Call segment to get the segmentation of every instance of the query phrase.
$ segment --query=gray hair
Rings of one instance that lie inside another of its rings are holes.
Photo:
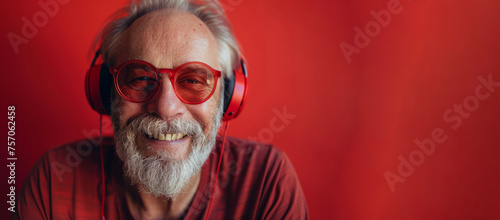
[[[223,9],[217,0],[198,0],[194,1],[184,0],[139,0],[137,1],[131,0],[130,4],[126,6],[114,13],[110,20],[96,40],[96,44],[100,40],[101,44],[100,49],[104,60],[107,65],[111,67],[117,65],[116,60],[116,54],[119,49],[119,42],[121,37],[129,26],[140,17],[153,11],[163,9],[175,9],[185,11],[194,15],[205,23],[214,36],[218,43],[219,49],[219,54],[218,59],[222,69],[224,78],[231,78],[233,68],[239,66],[240,55],[237,41],[234,36],[229,22],[225,16]]]

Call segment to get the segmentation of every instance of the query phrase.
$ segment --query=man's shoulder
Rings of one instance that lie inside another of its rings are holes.
[[[100,167],[100,158],[101,148],[103,151],[104,157],[108,157],[109,155],[114,153],[114,144],[111,137],[106,137],[102,139],[96,138],[84,139],[76,141],[51,149],[44,153],[44,154],[33,169],[42,169],[50,172],[52,177],[54,175],[59,182],[68,179],[73,179],[71,178],[63,178],[66,176],[71,175],[77,175],[99,171]]]
[[[261,143],[250,140],[228,137],[226,141],[221,168],[219,175],[219,189],[222,194],[227,197],[225,206],[219,207],[215,209],[226,210],[224,209],[231,206],[235,213],[246,213],[244,215],[256,219],[261,219],[265,217],[271,219],[307,219],[307,205],[297,176],[292,164],[284,152],[271,144]],[[215,156],[218,156],[221,149],[221,140],[217,140],[220,141],[217,147]],[[218,158],[213,157],[216,162]]]
[[[223,157],[223,169],[229,169],[230,171],[239,175],[246,173],[258,178],[264,178],[268,175],[272,175],[276,172],[280,172],[282,170],[287,170],[291,167],[291,163],[285,153],[277,147],[273,145],[249,140],[231,137],[227,137]],[[216,149],[218,156],[221,149],[221,144],[219,143]]]
[[[71,142],[51,149],[44,153],[43,157],[48,159],[51,161],[67,162],[70,164],[74,164],[85,159],[94,159],[94,157],[100,156],[100,149],[104,149],[105,154],[111,153],[114,148],[114,143],[112,137],[105,137],[101,139],[97,138],[83,139]]]
[[[59,219],[68,218],[68,213],[75,214],[74,210],[98,210],[99,205],[93,205],[99,203],[100,176],[101,170],[100,156],[102,151],[106,155],[110,155],[114,150],[112,143],[110,138],[101,139],[97,138],[95,139],[87,139],[76,141],[48,150],[38,161],[31,170],[19,194],[19,200],[18,211],[20,219],[46,219],[50,218]],[[39,209],[43,206],[43,210]]]
[[[233,137],[227,137],[226,141],[226,145],[227,149],[223,150],[230,156],[238,159],[263,161],[261,160],[279,160],[286,159],[285,153],[277,147],[273,145],[265,143],[257,142],[252,140],[244,139]]]

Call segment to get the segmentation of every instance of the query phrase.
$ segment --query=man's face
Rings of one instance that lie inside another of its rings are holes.
[[[135,103],[124,100],[120,97],[114,102],[113,113],[113,120],[117,142],[117,153],[125,163],[128,176],[136,183],[141,183],[145,190],[155,195],[174,196],[180,192],[180,187],[185,185],[187,180],[199,170],[206,159],[214,143],[218,129],[221,112],[218,111],[221,85],[220,80],[212,97],[203,103],[194,105],[183,103],[176,95],[167,75],[163,74],[161,84],[153,97],[145,102]],[[129,27],[119,43],[120,50],[116,56],[116,64],[118,65],[132,59],[145,61],[152,64],[158,68],[174,68],[187,62],[196,61],[205,63],[216,69],[221,70],[218,60],[218,45],[210,31],[201,20],[186,12],[167,10],[159,10],[140,17]],[[182,139],[171,141],[154,139],[155,134],[165,135],[182,133]],[[176,174],[174,170],[182,170]]]
[[[152,64],[159,68],[173,68],[190,61],[199,61],[207,64],[216,69],[221,69],[218,60],[218,47],[215,39],[204,23],[194,16],[185,12],[161,10],[151,13],[140,18],[131,25],[122,41],[124,48],[117,58],[117,64],[134,59],[143,60]],[[154,97],[143,103],[136,103],[125,101],[121,101],[120,127],[124,127],[140,115],[149,114],[161,118],[164,122],[178,118],[183,118],[197,121],[203,129],[204,134],[208,134],[212,126],[212,122],[218,103],[220,92],[220,83],[218,83],[213,96],[204,103],[192,105],[183,103],[176,95],[167,75],[163,74],[161,85]],[[147,156],[151,156],[163,151],[177,155],[177,159],[186,158],[189,152],[192,138],[188,136],[176,141],[165,141],[155,140],[141,134],[137,140],[139,144],[143,143],[149,146],[149,149],[139,149]]]

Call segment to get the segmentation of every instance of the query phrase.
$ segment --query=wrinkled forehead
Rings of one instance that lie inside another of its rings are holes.
[[[120,42],[120,52],[117,58],[117,64],[133,59],[139,59],[144,60],[158,67],[165,68],[169,68],[191,61],[200,61],[208,64],[214,67],[219,67],[217,56],[218,48],[216,39],[206,25],[199,19],[195,16],[187,12],[169,9],[165,9],[152,12],[141,17],[134,22],[126,31]]]

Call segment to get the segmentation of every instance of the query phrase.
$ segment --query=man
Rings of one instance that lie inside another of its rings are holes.
[[[101,146],[96,146],[75,167],[60,175],[61,164],[68,163],[68,148],[58,148],[47,152],[33,168],[20,194],[17,212],[11,218],[16,219],[201,219],[207,217],[211,219],[308,219],[306,202],[296,174],[286,155],[275,147],[233,138],[223,139],[217,137],[223,114],[223,79],[231,77],[232,69],[238,65],[239,51],[230,27],[219,4],[214,2],[176,0],[154,1],[133,2],[126,8],[128,14],[110,22],[102,33],[100,50],[114,80],[114,88],[112,93],[111,116],[115,132],[114,141],[105,139]],[[74,152],[79,150],[77,141],[69,148]],[[219,158],[221,166],[217,177]],[[226,150],[221,154],[223,143]]]

